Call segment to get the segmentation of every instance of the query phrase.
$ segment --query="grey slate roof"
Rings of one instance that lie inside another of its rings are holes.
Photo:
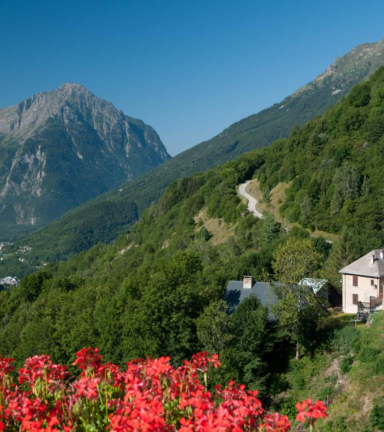
[[[268,306],[272,304],[276,303],[276,299],[271,287],[269,283],[261,282],[255,282],[251,289],[248,288],[244,289],[243,286],[243,281],[229,281],[227,286],[225,295],[224,299],[229,306],[231,312],[245,299],[253,295],[258,298],[263,306]]]
[[[340,273],[345,274],[357,275],[371,277],[380,277],[384,276],[384,259],[381,258],[383,250],[373,250],[367,254],[340,270]],[[372,262],[373,255],[375,258],[374,262]]]

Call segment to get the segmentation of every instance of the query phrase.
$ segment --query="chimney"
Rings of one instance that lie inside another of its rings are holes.
[[[381,250],[380,253],[380,259],[384,260],[384,250]]]
[[[243,279],[243,289],[251,289],[253,287],[254,283],[254,278],[251,276],[244,276]]]
[[[376,258],[375,254],[372,254],[371,260],[371,264],[374,264],[376,260]]]

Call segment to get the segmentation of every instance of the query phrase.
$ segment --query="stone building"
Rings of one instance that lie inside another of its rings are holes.
[[[382,304],[384,281],[384,250],[373,250],[367,254],[340,270],[342,277],[343,305],[343,311],[347,313],[356,313],[358,310],[358,306],[370,309],[374,308],[377,310],[382,308]]]

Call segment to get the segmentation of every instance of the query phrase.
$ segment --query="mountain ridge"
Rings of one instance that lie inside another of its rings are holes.
[[[105,139],[110,138],[111,130],[117,121],[126,118],[130,121],[138,125],[144,126],[145,122],[125,115],[122,110],[115,108],[113,104],[98,97],[81,84],[66,83],[54,90],[46,92],[40,92],[16,105],[6,108],[0,109],[0,131],[6,134],[16,137],[28,137],[49,118],[58,116],[63,114],[62,110],[66,110],[71,105],[82,114],[86,113],[86,109],[91,110],[86,119],[97,131],[101,138]],[[103,111],[104,118],[104,122],[100,125],[100,111]],[[163,150],[163,156],[167,157]]]
[[[44,224],[86,201],[137,176],[170,158],[156,131],[142,121],[125,115],[122,111],[115,108],[113,104],[97,97],[82,85],[66,83],[55,90],[39,93],[14,106],[0,110],[0,214],[2,221],[0,225],[0,235],[9,229],[17,233],[17,228],[28,230]]]
[[[283,100],[260,112],[249,116],[233,124],[211,139],[203,142],[183,152],[156,168],[132,181],[95,198],[91,203],[116,202],[122,205],[134,202],[140,214],[148,207],[157,201],[170,183],[178,178],[189,176],[197,172],[203,172],[215,166],[236,158],[246,152],[270,145],[273,141],[287,137],[296,124],[303,125],[320,114],[346,96],[355,84],[365,80],[384,63],[384,38],[380,42],[359,45],[345,55],[335,60],[329,68],[334,69],[332,73],[323,72],[311,82]],[[27,237],[24,241],[34,247],[36,252],[31,260],[41,259],[48,261],[67,258],[74,253],[70,245],[74,243],[68,239],[79,234],[78,226],[87,222],[87,203],[70,212],[46,227]],[[128,220],[126,224],[115,223],[116,232],[110,231],[110,241],[117,237],[129,224]],[[101,239],[95,236],[89,244],[97,244]],[[51,244],[60,244],[56,250],[51,251]]]
[[[322,314],[316,318],[312,308],[294,322],[303,329],[299,344],[301,359],[293,358],[298,344],[278,313],[272,321],[266,308],[262,308],[256,296],[246,299],[230,315],[227,310],[239,299],[225,297],[227,282],[239,280],[247,273],[259,281],[279,281],[288,286],[282,270],[276,264],[281,252],[301,255],[297,263],[301,271],[288,264],[285,274],[306,272],[305,276],[333,280],[332,273],[340,281],[339,269],[371,250],[381,248],[384,241],[384,185],[382,179],[382,164],[384,151],[384,66],[368,81],[355,86],[349,95],[325,113],[300,128],[295,128],[287,139],[277,141],[267,148],[255,150],[204,173],[176,180],[167,189],[157,204],[148,208],[130,233],[122,235],[110,245],[99,244],[66,262],[47,265],[43,270],[23,279],[18,287],[0,292],[0,350],[18,362],[30,356],[42,353],[50,354],[54,363],[74,364],[74,353],[84,346],[98,346],[106,361],[119,365],[137,358],[169,356],[179,363],[196,352],[210,350],[219,354],[224,375],[210,374],[217,385],[230,377],[260,391],[271,403],[279,405],[279,411],[290,414],[297,400],[327,400],[329,416],[321,426],[323,431],[354,432],[379,430],[378,414],[383,412],[384,345],[383,340],[384,316],[375,312],[369,325],[358,328],[351,324],[351,317],[327,308],[323,298],[319,304]],[[282,214],[298,224],[289,231],[268,212],[260,219],[251,214],[237,192],[238,186],[255,177],[260,181],[266,205],[273,187],[282,183],[287,185],[285,196],[279,195]],[[320,222],[320,227],[338,235],[333,244],[311,234]],[[305,244],[311,264],[305,263],[304,253],[296,253]]]

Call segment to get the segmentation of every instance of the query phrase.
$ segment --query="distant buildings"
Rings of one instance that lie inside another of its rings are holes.
[[[342,277],[342,296],[337,291],[327,280],[306,278],[299,282],[298,285],[305,286],[313,290],[317,297],[326,299],[329,305],[333,307],[342,306],[343,312],[348,313],[368,314],[374,311],[380,310],[384,310],[383,298],[384,286],[384,249],[382,250],[373,250],[357,260],[340,270]],[[269,282],[256,281],[250,276],[245,276],[243,281],[230,281],[227,286],[225,295],[225,299],[230,307],[230,311],[233,311],[244,299],[253,295],[257,297],[264,306],[270,306],[277,302]]]
[[[31,247],[26,245],[27,246],[20,246],[19,248],[19,252],[22,253],[26,253],[31,251],[32,249]]]
[[[21,280],[16,277],[8,276],[7,277],[0,279],[0,285],[7,287],[14,286],[18,286]]]
[[[7,246],[13,245],[13,243],[5,242],[0,242],[0,252]]]

